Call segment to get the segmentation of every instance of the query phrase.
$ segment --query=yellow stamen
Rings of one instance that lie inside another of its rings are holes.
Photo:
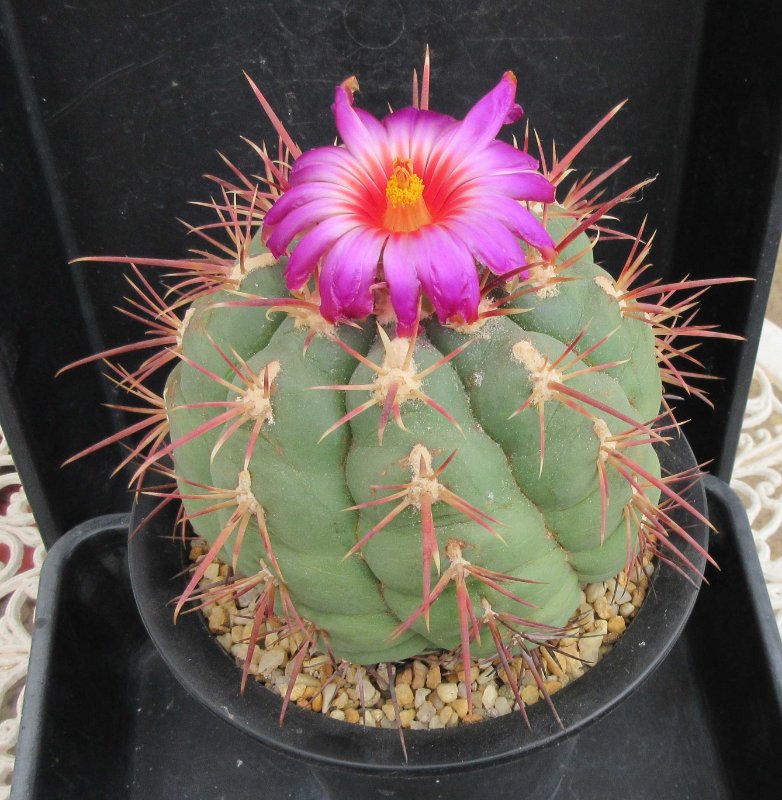
[[[386,188],[386,197],[393,208],[400,206],[409,206],[415,204],[423,196],[424,184],[420,177],[414,173],[411,161],[398,158],[394,160],[394,172],[388,180]]]
[[[416,230],[431,222],[431,216],[422,197],[425,187],[422,180],[413,170],[413,165],[410,159],[395,158],[393,166],[393,173],[387,181],[386,194],[388,204],[383,220],[383,224],[387,229],[397,232],[407,232]]]

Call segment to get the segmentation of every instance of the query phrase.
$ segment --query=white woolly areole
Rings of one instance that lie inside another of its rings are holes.
[[[539,298],[544,299],[556,296],[560,293],[559,284],[553,280],[557,277],[556,265],[551,264],[534,266],[529,269],[528,283],[536,288],[536,294]]]
[[[230,279],[238,284],[245,277],[254,271],[258,269],[271,267],[277,263],[277,259],[269,251],[255,256],[245,259],[243,263],[239,261],[235,264],[229,276]]]
[[[616,299],[620,308],[620,311],[624,311],[627,304],[625,300],[622,299],[622,294],[617,288],[614,282],[610,277],[603,275],[598,275],[593,278],[596,285],[600,288],[610,297]]]
[[[335,326],[327,320],[317,311],[307,308],[299,308],[292,306],[284,309],[288,316],[294,320],[294,329],[306,328],[318,334],[330,334],[335,332]]]
[[[452,324],[448,326],[457,332],[468,335],[475,333],[483,327],[492,317],[486,316],[486,313],[492,309],[494,304],[490,297],[484,295],[479,302],[478,309],[478,317],[474,322],[470,323]]]
[[[400,405],[406,400],[416,396],[420,389],[422,381],[417,375],[417,369],[413,358],[405,369],[405,361],[410,345],[410,339],[398,337],[385,346],[385,353],[380,371],[374,381],[375,388],[372,393],[379,402],[384,402],[393,384],[397,384],[395,403]]]
[[[181,321],[180,321],[176,337],[177,348],[181,348],[183,343],[183,339],[190,322],[195,311],[194,307],[189,307],[186,311]]]
[[[562,373],[550,365],[548,361],[530,341],[523,339],[512,345],[512,357],[527,370],[533,385],[532,396],[532,403],[536,405],[554,399],[556,391],[550,388],[550,383],[558,383],[562,381]]]
[[[600,458],[605,462],[608,457],[608,451],[616,450],[618,444],[611,439],[612,435],[610,430],[604,420],[600,418],[596,418],[593,424],[593,429],[595,434],[600,441]]]
[[[251,514],[263,514],[262,508],[254,496],[252,490],[251,476],[248,470],[245,469],[239,472],[236,490],[235,489],[237,505]]]
[[[427,494],[433,503],[437,501],[439,497],[441,486],[437,480],[429,477],[432,473],[432,457],[430,452],[423,444],[416,444],[407,459],[412,473],[412,478],[408,492],[408,497],[412,505],[420,509],[422,495]]]
[[[268,383],[270,388],[282,368],[280,361],[271,361],[256,378],[254,384],[239,394],[246,406],[247,412],[252,419],[260,419],[270,424],[274,421],[270,395],[266,396],[264,388],[265,376],[268,372]]]

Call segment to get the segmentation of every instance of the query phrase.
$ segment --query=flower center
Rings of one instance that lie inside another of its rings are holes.
[[[388,179],[386,189],[387,206],[383,218],[383,224],[386,229],[396,232],[408,232],[417,230],[433,221],[423,198],[424,184],[422,180],[413,170],[412,160],[397,157],[394,161],[393,168],[393,174]]]

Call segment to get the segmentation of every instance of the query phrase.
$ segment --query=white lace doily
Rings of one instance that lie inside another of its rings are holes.
[[[4,563],[0,564],[0,800],[8,799],[30,648],[33,612],[44,549],[5,441],[0,430],[0,494],[7,502],[7,508],[0,518],[0,550]],[[752,527],[760,560],[779,628],[782,634],[782,329],[767,320],[763,329],[750,398],[747,406],[731,485],[744,502]]]
[[[41,564],[44,557],[44,548],[5,441],[0,430],[0,495],[7,505],[0,519],[0,554],[4,563],[0,564],[0,669],[0,764],[0,800],[9,798],[12,772],[30,650],[32,622]]]
[[[747,510],[763,572],[779,628],[782,633],[782,329],[767,319],[764,323],[753,379],[753,383],[744,418],[731,486],[741,498]]]

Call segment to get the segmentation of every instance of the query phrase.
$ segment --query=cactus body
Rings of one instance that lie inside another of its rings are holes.
[[[190,600],[205,605],[257,589],[243,681],[264,624],[295,641],[294,676],[315,648],[355,664],[390,662],[432,651],[460,651],[465,672],[472,656],[496,654],[523,713],[510,661],[516,652],[538,678],[526,648],[559,636],[579,606],[579,584],[609,578],[648,554],[694,569],[668,533],[705,552],[668,513],[676,505],[707,522],[672,486],[696,473],[662,476],[654,446],[675,423],[661,389],[663,382],[705,399],[694,372],[693,335],[728,336],[691,321],[706,280],[642,284],[651,238],[620,235],[606,219],[646,181],[606,199],[605,182],[623,162],[595,177],[572,178],[573,158],[621,107],[614,108],[568,153],[548,164],[495,138],[502,127],[519,119],[515,76],[510,72],[459,121],[428,110],[429,63],[412,105],[380,120],[354,108],[355,77],[335,87],[334,116],[342,143],[302,153],[252,82],[280,137],[277,159],[258,147],[265,176],[255,182],[233,168],[236,184],[216,178],[222,198],[212,202],[218,223],[191,230],[217,252],[196,250],[186,259],[97,258],[132,265],[130,317],[149,320],[148,338],[76,362],[106,360],[116,383],[142,403],[122,410],[141,414],[141,420],[74,457],[130,438],[127,463],[141,461],[130,482],[167,502],[182,500],[185,521],[210,544],[178,600],[175,617]],[[592,248],[603,231],[628,242],[630,252],[616,280],[594,261]],[[160,294],[138,265],[178,271],[182,278]],[[233,566],[233,578],[204,588],[201,581],[218,556]],[[162,399],[143,381],[174,360]],[[162,346],[132,371],[109,359]],[[157,471],[169,482],[149,488],[148,474]]]
[[[400,490],[372,487],[408,485],[456,453],[433,487],[431,510],[439,556],[446,562],[449,543],[458,542],[464,560],[509,578],[505,593],[477,580],[466,585],[476,616],[485,597],[495,611],[506,611],[549,626],[562,626],[578,606],[579,583],[614,576],[635,555],[639,543],[626,537],[626,517],[634,489],[610,463],[606,466],[609,499],[603,525],[598,465],[605,436],[628,430],[625,418],[643,423],[658,412],[662,392],[652,336],[647,325],[622,316],[618,300],[605,290],[614,280],[592,261],[588,240],[582,235],[570,249],[585,251],[570,273],[577,279],[515,300],[522,313],[495,317],[462,332],[429,319],[414,343],[411,374],[431,369],[468,340],[471,344],[424,376],[419,388],[453,419],[414,396],[399,405],[404,428],[390,421],[379,444],[382,401],[320,437],[382,389],[377,373],[327,335],[316,334],[304,352],[309,329],[281,311],[217,306],[223,298],[212,296],[195,304],[183,336],[184,359],[170,374],[165,393],[173,441],[183,440],[240,397],[242,364],[254,375],[270,374],[267,415],[248,419],[215,448],[233,418],[174,448],[175,466],[188,515],[197,533],[213,544],[237,509],[231,504],[215,513],[198,514],[214,501],[197,497],[207,487],[240,488],[258,503],[281,576],[300,615],[315,624],[337,656],[358,663],[376,663],[459,646],[461,637],[455,585],[449,585],[430,606],[428,626],[422,614],[398,637],[393,632],[421,606],[423,593],[422,509],[410,489],[407,504],[351,557],[344,558],[361,537],[383,521],[398,503],[366,505]],[[541,462],[540,413],[533,403],[514,415],[540,388],[539,365],[555,363],[583,330],[584,334],[561,363],[575,376],[566,384],[600,404],[571,406],[554,396],[543,399],[545,456]],[[389,360],[387,349],[371,319],[358,329],[342,325],[335,336],[377,366]],[[256,519],[249,520],[236,557],[237,572],[251,576],[268,557]],[[240,292],[261,297],[280,293],[281,264],[251,270],[240,284]],[[634,448],[634,459],[656,476],[660,468],[650,443]],[[448,490],[483,514],[468,513],[438,496]],[[388,331],[391,347],[403,353],[410,343]],[[246,471],[243,464],[257,420],[261,420]],[[234,559],[235,533],[223,547],[225,561]],[[321,388],[344,385],[376,387],[356,391]],[[484,640],[472,653],[489,653],[492,642]],[[431,586],[439,580],[436,564],[431,563]],[[619,360],[624,364],[591,370]]]

